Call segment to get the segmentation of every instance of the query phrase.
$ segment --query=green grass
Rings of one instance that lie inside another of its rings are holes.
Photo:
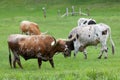
[[[111,1],[106,0],[104,4],[104,0],[100,0],[102,1],[100,3],[99,0],[95,0],[87,2],[87,0],[85,0],[77,3],[78,0],[76,0],[68,2],[68,0],[65,0],[65,2],[63,5],[62,2],[58,0],[54,0],[53,2],[49,2],[48,0],[41,1],[40,4],[36,3],[34,3],[30,0],[26,3],[23,3],[24,0],[12,0],[14,1],[6,0],[1,0],[0,3],[1,4],[0,9],[0,54],[1,52],[0,61],[1,59],[0,66],[0,80],[120,80],[120,53],[119,55],[120,49],[120,45],[119,47],[120,41],[120,31],[119,33],[120,27],[120,9],[119,0],[113,1],[115,0],[109,0]],[[10,34],[15,34],[20,33],[19,26],[21,21],[24,20],[29,20],[38,23],[41,31],[44,32],[48,31],[48,34],[53,35],[56,39],[61,38],[66,38],[73,27],[76,27],[77,23],[77,20],[81,17],[92,18],[96,20],[98,24],[99,23],[102,22],[107,24],[111,27],[112,31],[112,37],[114,41],[116,47],[115,48],[116,52],[114,56],[111,53],[111,46],[108,40],[108,44],[109,49],[108,54],[108,59],[97,59],[100,49],[100,44],[96,50],[94,47],[88,47],[87,52],[88,50],[88,58],[89,59],[85,60],[83,54],[79,52],[76,58],[72,57],[68,58],[64,58],[62,54],[61,53],[57,55],[54,56],[55,69],[51,68],[51,65],[47,62],[43,62],[41,69],[38,68],[37,59],[33,59],[26,61],[21,57],[21,62],[24,68],[22,71],[17,65],[17,69],[11,69],[8,60],[8,56],[7,39]],[[64,12],[66,7],[72,8],[71,7],[73,4],[77,8],[81,7],[82,8],[84,12],[87,7],[91,8],[90,12],[91,12],[90,16],[71,16],[62,18],[57,16],[57,10],[60,9],[62,15]],[[43,17],[42,11],[41,9],[44,5],[47,9],[47,17],[45,20]]]

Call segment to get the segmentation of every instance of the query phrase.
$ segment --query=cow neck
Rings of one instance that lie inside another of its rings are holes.
[[[62,52],[58,50],[59,44],[57,42],[52,48],[50,52],[51,52],[50,55],[52,58],[56,52]]]

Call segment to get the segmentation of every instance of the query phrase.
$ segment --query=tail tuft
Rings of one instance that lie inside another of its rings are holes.
[[[115,52],[114,47],[112,44],[112,54],[114,55]]]

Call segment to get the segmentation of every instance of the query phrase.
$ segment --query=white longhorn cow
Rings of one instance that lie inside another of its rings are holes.
[[[110,41],[112,45],[112,52],[114,55],[114,43],[111,36],[111,28],[107,25],[103,23],[99,23],[101,24],[92,25],[88,25],[85,27],[77,27],[73,28],[69,35],[69,38],[71,38],[75,36],[76,36],[74,42],[73,40],[74,51],[74,55],[75,57],[78,52],[79,51],[83,52],[86,60],[87,58],[87,53],[86,48],[89,46],[96,46],[99,42],[101,45],[101,49],[100,53],[98,57],[99,59],[101,58],[103,53],[105,52],[105,57],[106,59],[108,55],[107,50],[108,52],[107,43],[108,37],[110,37]]]

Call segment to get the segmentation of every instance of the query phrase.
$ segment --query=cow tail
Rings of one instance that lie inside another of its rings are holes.
[[[12,69],[12,64],[11,53],[10,48],[8,46],[9,50],[9,62]]]
[[[114,43],[112,39],[111,33],[111,29],[110,28],[108,29],[110,36],[110,40],[112,47],[112,54],[116,53],[115,52],[115,47]]]

